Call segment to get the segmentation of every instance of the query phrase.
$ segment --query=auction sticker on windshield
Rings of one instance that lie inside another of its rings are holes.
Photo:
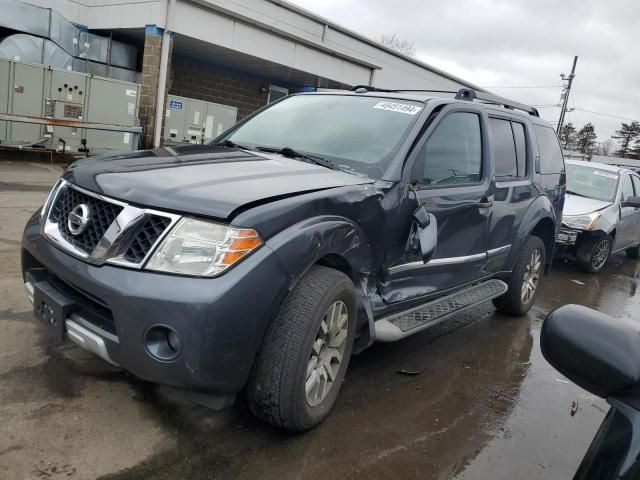
[[[613,173],[594,170],[593,172],[595,176],[596,175],[613,179],[617,179],[618,177],[618,175]]]
[[[412,105],[400,103],[393,102],[381,101],[374,105],[373,108],[386,110],[398,112],[407,114],[412,115],[418,114],[423,108]]]

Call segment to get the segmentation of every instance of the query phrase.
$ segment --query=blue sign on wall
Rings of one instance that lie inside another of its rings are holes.
[[[169,104],[169,108],[171,109],[182,110],[183,106],[183,102],[178,101],[174,100],[170,100]]]

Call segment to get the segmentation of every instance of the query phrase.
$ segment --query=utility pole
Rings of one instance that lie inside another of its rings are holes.
[[[568,81],[563,91],[564,96],[562,106],[558,123],[557,128],[557,133],[559,137],[564,121],[564,120],[567,109],[567,106],[571,88],[573,79],[575,76],[575,70],[578,58],[578,56],[574,56],[573,64],[570,75],[567,77],[563,74],[560,75],[562,79]]]

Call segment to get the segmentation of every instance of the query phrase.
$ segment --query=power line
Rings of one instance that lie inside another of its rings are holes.
[[[573,111],[579,111],[599,115],[617,119],[629,121],[640,121],[638,120],[626,117],[594,111],[577,107],[575,107],[575,104],[572,98],[572,107],[568,111],[569,114]],[[539,108],[560,108],[560,105],[554,104],[548,104],[546,105],[531,105],[532,107]]]
[[[617,119],[631,121],[638,121],[638,120],[626,117],[619,116],[595,111],[574,107],[575,110],[577,110],[588,113],[604,116]]]

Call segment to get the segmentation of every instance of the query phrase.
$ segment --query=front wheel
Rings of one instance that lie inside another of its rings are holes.
[[[611,253],[612,247],[612,238],[608,235],[601,235],[592,238],[588,238],[581,242],[577,250],[577,262],[579,267],[586,272],[591,273],[596,273],[601,271],[606,264]]]
[[[327,267],[313,266],[288,295],[267,328],[261,349],[256,359],[247,389],[247,398],[250,409],[258,417],[280,428],[292,431],[304,431],[316,426],[329,414],[337,398],[350,358],[355,335],[356,319],[356,293],[352,282],[344,273]]]
[[[499,311],[513,315],[520,316],[526,314],[533,304],[538,292],[539,281],[543,274],[545,262],[545,246],[542,240],[538,237],[534,236],[530,236],[526,241],[522,249],[521,254],[510,277],[507,281],[508,287],[507,293],[493,300],[494,305]]]

